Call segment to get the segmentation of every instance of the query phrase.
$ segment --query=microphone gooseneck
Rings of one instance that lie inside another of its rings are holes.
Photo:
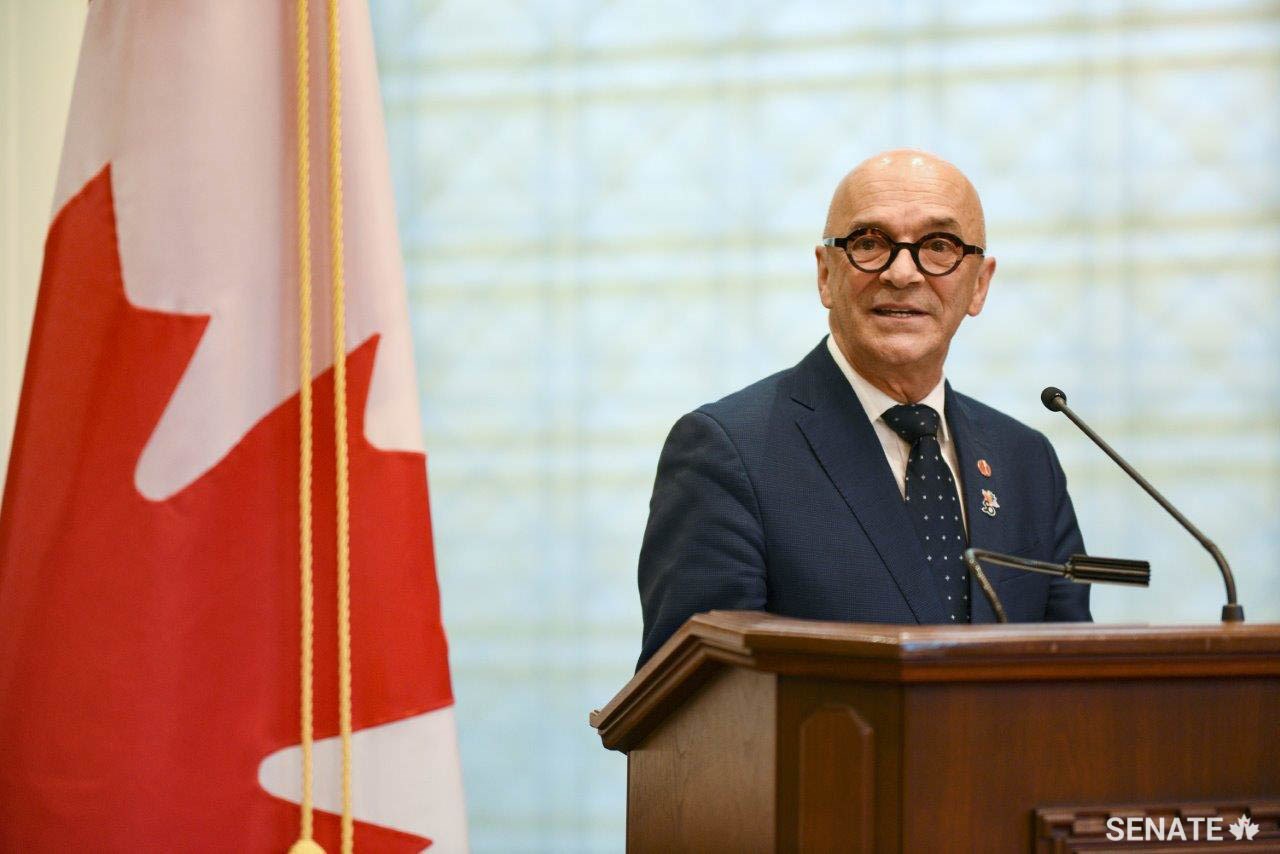
[[[1211,554],[1217,564],[1225,583],[1227,600],[1222,610],[1222,622],[1244,622],[1244,608],[1238,603],[1234,577],[1224,556],[1218,546],[1197,528],[1104,440],[1073,412],[1067,404],[1066,394],[1051,385],[1041,392],[1041,402],[1051,411],[1059,411],[1064,414],[1163,508]]]

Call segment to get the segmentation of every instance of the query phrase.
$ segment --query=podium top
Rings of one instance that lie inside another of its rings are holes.
[[[850,681],[905,684],[959,682],[1280,676],[1280,624],[1235,623],[1162,626],[1077,623],[995,624],[954,626],[827,622],[791,619],[761,612],[714,611],[694,616],[681,627],[604,708],[590,714],[590,724],[598,729],[606,747],[624,750],[630,734],[646,729],[715,672],[730,666],[787,675]]]

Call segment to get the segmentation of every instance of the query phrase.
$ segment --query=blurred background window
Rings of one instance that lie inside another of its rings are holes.
[[[1095,589],[1094,614],[1100,622],[1215,622],[1223,587],[1209,557],[1063,418],[1040,408],[1039,389],[1051,383],[1221,546],[1232,561],[1250,620],[1280,620],[1280,69],[1280,4],[1273,2],[743,2],[438,2],[371,0],[417,352],[443,603],[450,639],[474,851],[622,851],[625,819],[625,757],[604,751],[585,718],[629,679],[640,642],[635,567],[658,451],[679,414],[798,361],[826,332],[811,257],[834,183],[859,160],[882,148],[908,144],[936,151],[969,173],[986,202],[989,253],[1000,262],[985,313],[961,328],[947,367],[952,384],[1049,434],[1062,458],[1088,546],[1103,554],[1151,559],[1151,590]]]

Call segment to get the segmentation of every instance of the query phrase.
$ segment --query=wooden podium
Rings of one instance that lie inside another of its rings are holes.
[[[628,852],[840,851],[859,852],[1280,851],[1280,625],[1120,626],[1077,624],[910,626],[799,621],[756,612],[712,612],[691,618],[606,706],[589,717],[606,747],[628,753]],[[1215,816],[1225,842],[1170,842],[1108,841],[1108,819],[1139,818],[1138,825],[1203,833]],[[1227,829],[1246,810],[1260,829],[1252,840],[1235,841]]]

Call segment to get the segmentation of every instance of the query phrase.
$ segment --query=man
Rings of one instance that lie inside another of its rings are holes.
[[[950,343],[963,318],[981,313],[997,263],[985,254],[985,225],[980,199],[967,178],[951,164],[921,150],[893,150],[870,158],[844,177],[834,194],[816,256],[818,293],[829,314],[830,335],[797,365],[682,417],[670,433],[660,459],[638,571],[644,622],[642,665],[690,615],[712,609],[757,609],[800,618],[891,623],[993,622],[993,612],[961,559],[967,545],[1061,563],[1084,548],[1061,468],[1052,447],[1040,433],[950,388],[942,374]],[[1039,574],[993,567],[985,570],[1012,621],[1089,620],[1089,587]]]

